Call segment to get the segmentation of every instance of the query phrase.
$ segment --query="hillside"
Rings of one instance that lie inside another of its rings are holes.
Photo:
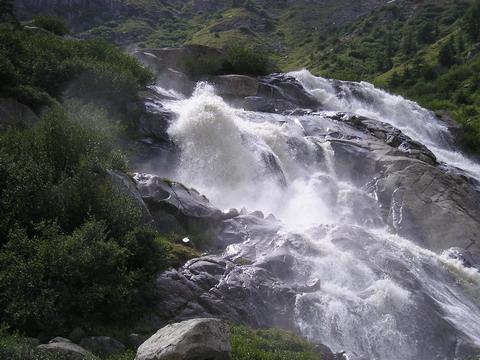
[[[153,48],[191,44],[225,47],[233,43],[248,44],[267,51],[281,70],[286,71],[306,67],[314,74],[337,79],[373,82],[378,86],[409,97],[434,110],[448,110],[447,118],[452,117],[463,125],[459,141],[470,151],[479,152],[480,125],[478,104],[478,69],[480,65],[477,55],[480,50],[477,40],[466,34],[466,19],[472,0],[427,0],[423,1],[405,0],[388,1],[384,0],[341,1],[323,0],[285,0],[227,1],[197,0],[185,1],[171,0],[55,1],[16,0],[16,11],[22,20],[29,19],[36,14],[45,13],[65,17],[76,36],[87,39],[101,38],[128,48]],[[448,57],[449,48],[456,53],[448,64],[440,63],[438,57],[443,46]]]

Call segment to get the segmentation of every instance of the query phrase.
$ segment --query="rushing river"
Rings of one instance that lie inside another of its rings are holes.
[[[355,166],[336,154],[329,134],[336,133],[362,139],[366,136],[358,130],[331,119],[328,114],[338,111],[354,113],[392,125],[433,152],[440,163],[480,181],[480,165],[458,152],[449,140],[448,129],[429,112],[415,103],[382,91],[367,83],[339,82],[312,76],[307,70],[289,73],[298,80],[306,90],[324,105],[324,110],[313,114],[283,115],[246,111],[228,105],[208,83],[199,83],[189,99],[166,100],[163,105],[178,115],[167,131],[181,151],[179,166],[171,176],[205,194],[215,206],[225,210],[230,208],[260,210],[266,215],[273,214],[272,221],[280,225],[273,238],[258,237],[252,230],[248,241],[228,247],[224,255],[249,257],[253,261],[257,261],[289,245],[289,254],[294,256],[294,273],[289,282],[308,283],[320,280],[321,286],[317,291],[297,294],[294,317],[298,329],[306,336],[327,345],[334,351],[346,351],[350,359],[409,360],[454,359],[456,348],[480,347],[480,274],[475,267],[464,267],[461,261],[453,259],[442,252],[433,252],[424,247],[412,237],[403,239],[386,222],[375,190],[365,181],[350,179],[342,169]],[[371,180],[377,175],[372,171]]]

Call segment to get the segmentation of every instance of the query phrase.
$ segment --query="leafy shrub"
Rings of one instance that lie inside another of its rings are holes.
[[[0,135],[0,217],[0,237],[4,238],[15,223],[27,228],[29,224],[54,219],[66,231],[71,231],[81,224],[92,215],[106,221],[114,233],[121,233],[138,221],[140,214],[132,205],[132,200],[118,193],[107,175],[106,170],[126,170],[126,163],[118,154],[113,137],[116,128],[108,123],[101,111],[94,112],[92,107],[77,105],[76,118],[58,107],[46,112],[41,122],[34,128],[23,131],[13,130]]]
[[[227,71],[229,70],[234,73],[252,75],[263,75],[268,73],[272,70],[273,66],[265,50],[259,47],[237,43],[236,44],[232,44],[226,48],[227,56]]]
[[[57,35],[62,36],[67,35],[70,31],[67,24],[64,20],[60,18],[55,16],[40,15],[33,18],[32,25],[46,30],[51,32]]]
[[[295,335],[295,334],[277,329],[257,330],[251,330],[242,326],[231,326],[232,339],[232,360],[321,360],[320,354],[315,351],[315,346],[304,339]]]
[[[12,76],[11,70],[13,65],[15,71],[14,80],[9,83],[0,82],[0,96],[13,96],[26,104],[38,109],[45,104],[37,100],[38,96],[32,96],[32,93],[42,93],[60,100],[67,89],[70,95],[90,100],[104,99],[121,106],[137,96],[137,91],[151,81],[152,77],[151,73],[140,65],[136,60],[114,47],[101,40],[81,41],[70,39],[65,39],[51,34],[35,33],[24,31],[0,30],[0,78]]]

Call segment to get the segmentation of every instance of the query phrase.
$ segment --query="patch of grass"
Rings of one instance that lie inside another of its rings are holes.
[[[256,330],[252,330],[242,326],[231,326],[232,339],[232,360],[321,360],[320,354],[315,351],[315,346],[304,339],[290,332],[277,329]]]

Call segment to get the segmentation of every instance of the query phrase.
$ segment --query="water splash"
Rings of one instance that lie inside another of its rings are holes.
[[[297,79],[311,94],[315,96],[326,109],[336,111],[347,111],[387,123],[399,129],[413,139],[427,146],[436,156],[438,160],[457,168],[461,169],[480,182],[480,165],[449,145],[448,139],[449,135],[447,127],[439,121],[433,113],[423,108],[416,103],[397,95],[390,94],[367,82],[356,83],[322,78],[313,76],[307,69],[288,73]]]
[[[231,246],[229,251],[240,256],[244,247],[255,245],[258,260],[295,239],[309,245],[310,252],[292,251],[298,263],[297,276],[303,282],[316,278],[321,279],[321,290],[297,296],[295,317],[300,330],[308,337],[326,344],[336,351],[347,350],[350,359],[409,360],[416,358],[426,360],[442,358],[444,349],[437,332],[452,327],[463,337],[480,346],[479,274],[444,256],[433,253],[389,232],[382,219],[382,210],[373,194],[337,177],[334,150],[325,138],[305,135],[304,118],[242,111],[228,106],[208,83],[199,83],[192,98],[168,101],[164,105],[177,113],[178,118],[167,131],[181,150],[181,161],[176,177],[206,194],[216,206],[256,209],[273,214],[283,222],[279,231],[263,248],[252,233],[247,243]],[[428,145],[440,159],[478,175],[478,166],[450,148],[445,139],[445,128],[431,113],[414,103],[386,93],[366,83],[357,84],[336,82],[316,77],[305,71],[291,73],[329,109],[354,112],[387,122],[401,129],[414,139]],[[309,120],[323,129],[340,127],[334,121],[318,116]]]

